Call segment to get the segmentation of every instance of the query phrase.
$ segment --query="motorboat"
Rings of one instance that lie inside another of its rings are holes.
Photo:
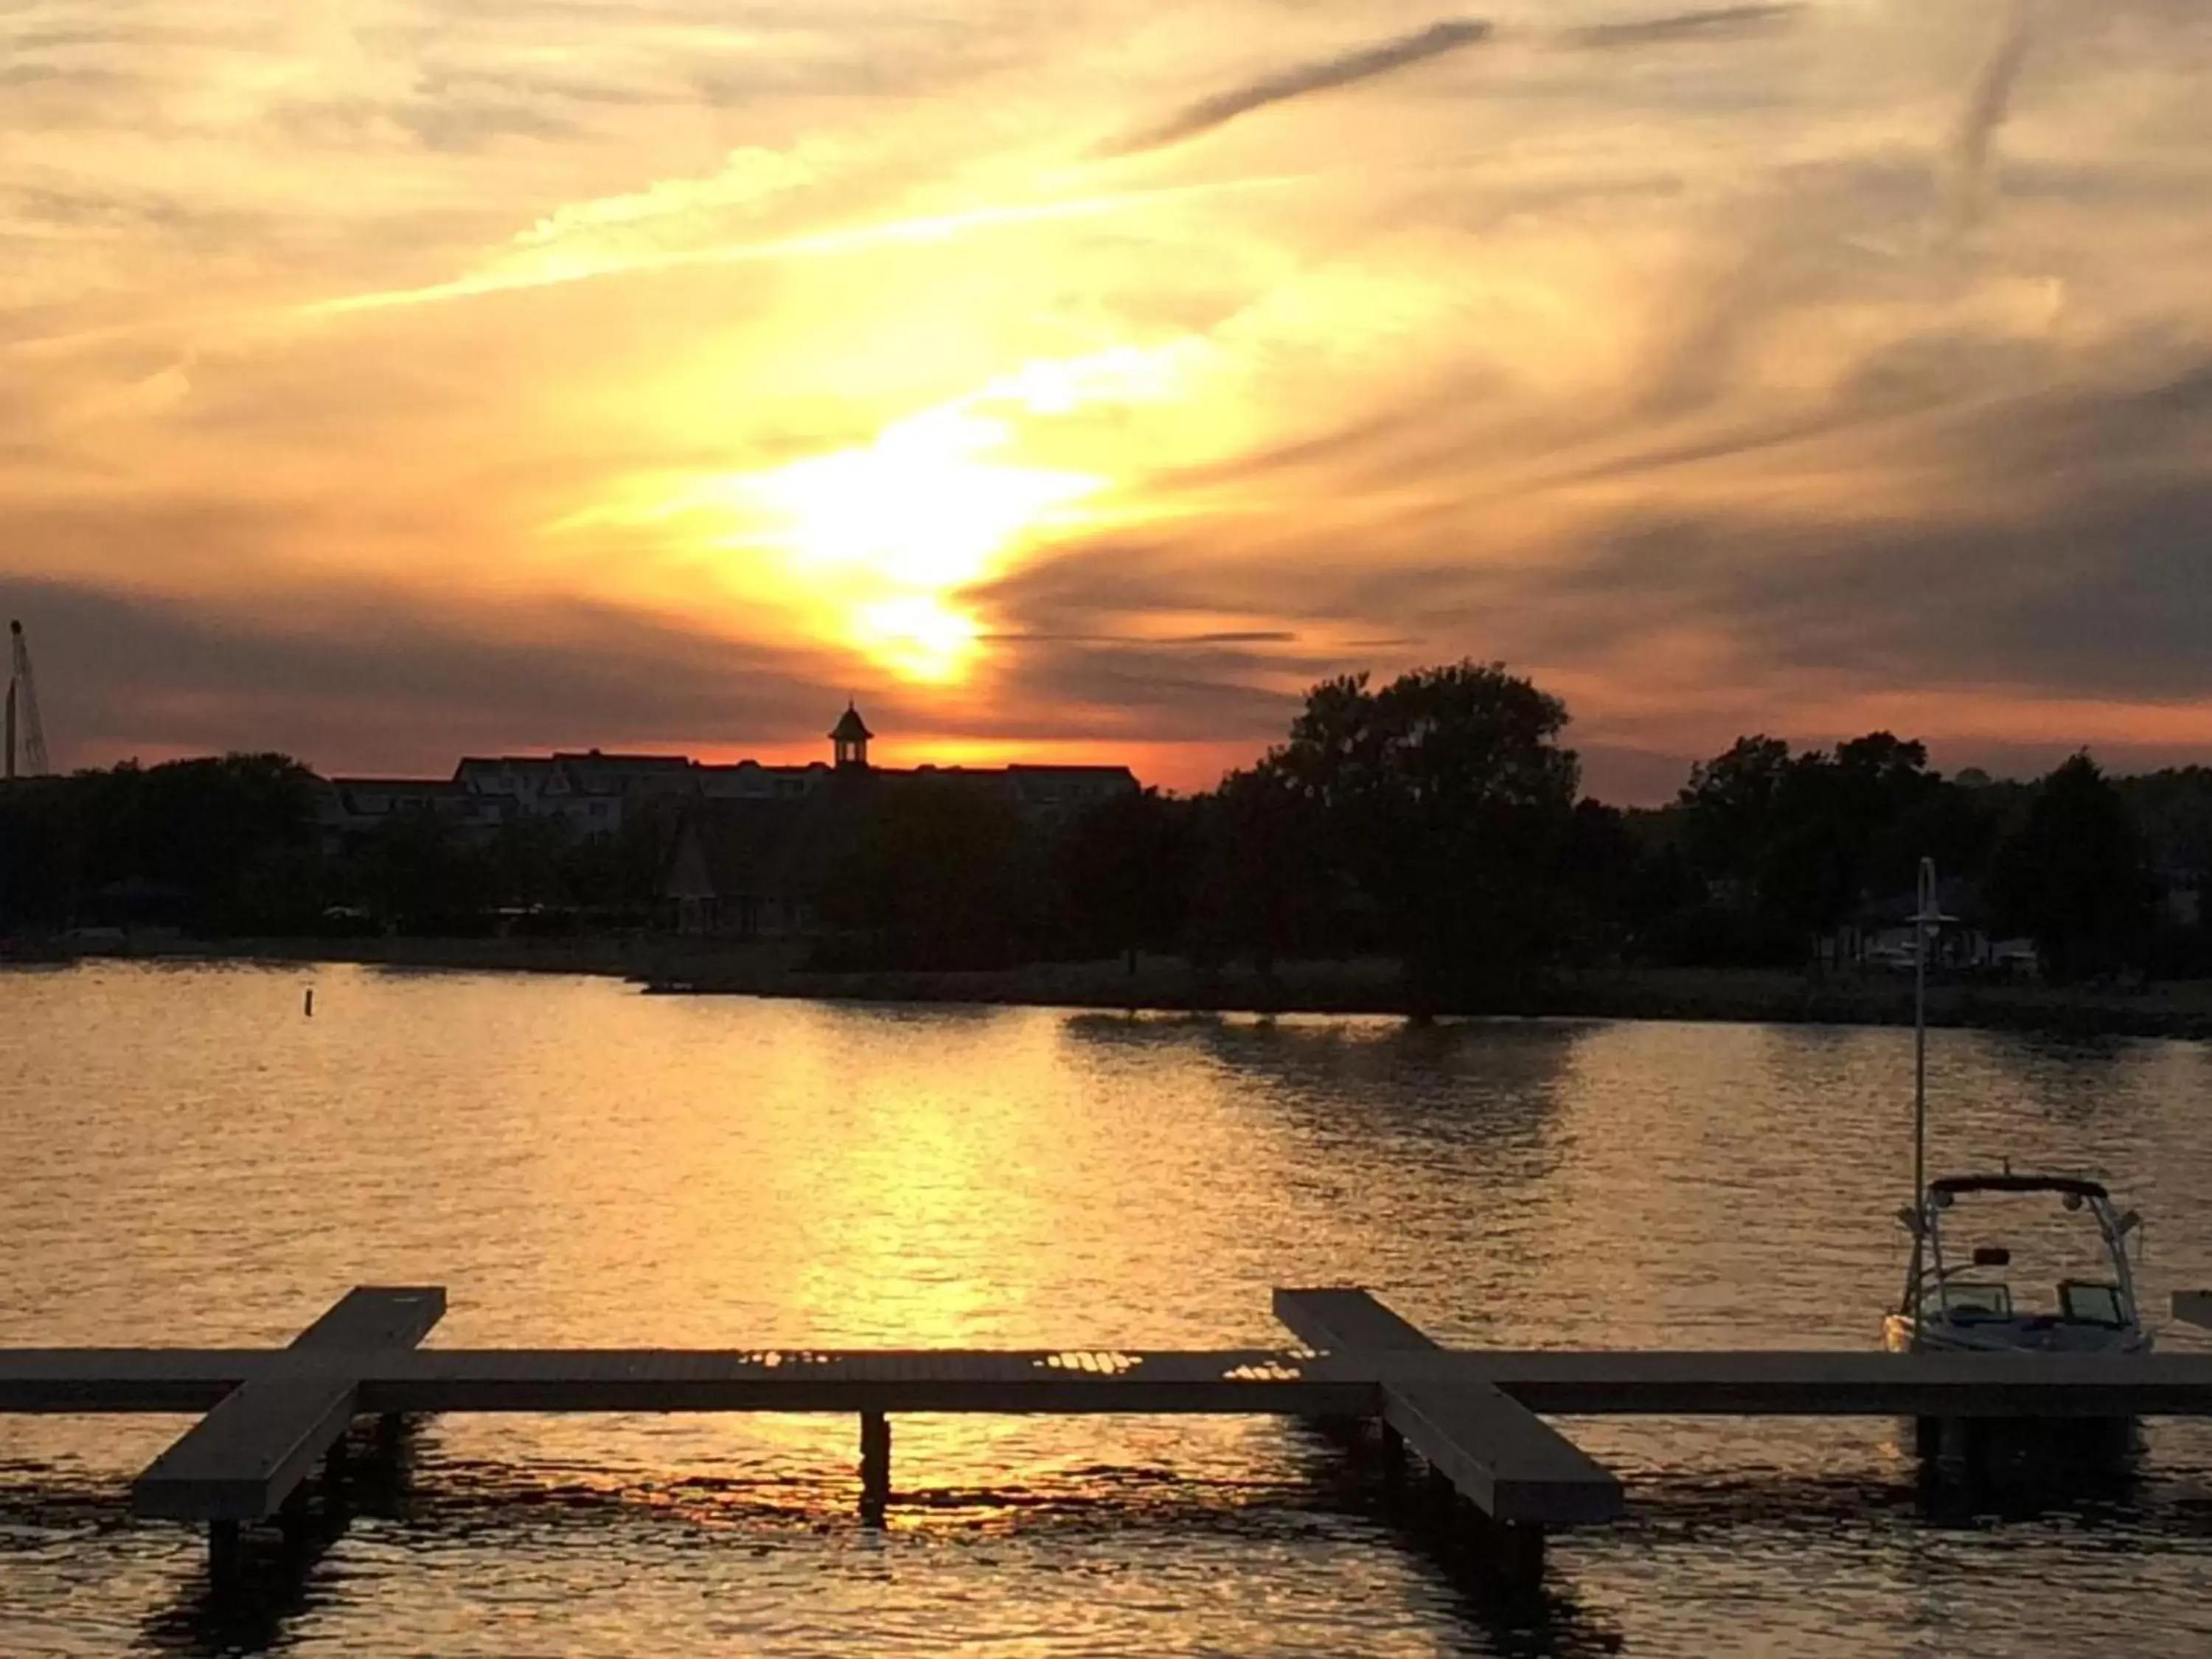
[[[1893,1351],[2138,1353],[2148,1352],[2153,1340],[2140,1316],[2126,1243],[2142,1223],[2136,1212],[2119,1212],[2102,1183],[2077,1176],[2006,1173],[1946,1176],[1928,1183],[1918,1207],[1899,1212],[1914,1242],[1900,1309],[1885,1321],[1886,1346]],[[2031,1297],[2009,1278],[2015,1247],[1993,1239],[1963,1246],[1955,1242],[1969,1216],[1996,1218],[2026,1221],[2032,1243],[2079,1261],[2086,1249],[2089,1262],[2079,1276],[2057,1277],[2051,1300]],[[1993,1203],[1992,1194],[2055,1200],[2039,1217],[2021,1218],[2018,1206]]]
[[[1912,1240],[1902,1303],[1885,1322],[1885,1345],[1893,1351],[2143,1353],[2152,1346],[2136,1297],[2126,1242],[2142,1224],[2136,1212],[2118,1212],[2103,1184],[2084,1177],[2011,1172],[1925,1179],[1927,1108],[1927,975],[1929,939],[1953,918],[1942,913],[1935,863],[1924,858],[1920,864],[1915,928],[1915,1065],[1912,1206],[1898,1212]],[[2058,1263],[2064,1276],[2056,1277],[2054,1302],[2016,1300],[2009,1275],[2016,1242]],[[1969,1214],[2018,1229],[2016,1238],[1985,1237],[1962,1248],[1954,1240]],[[2002,1202],[2004,1196],[2055,1199],[2056,1207],[2032,1218]],[[2094,1228],[2094,1241],[2087,1240],[2083,1221]],[[1948,1217],[1954,1239],[1944,1237]]]

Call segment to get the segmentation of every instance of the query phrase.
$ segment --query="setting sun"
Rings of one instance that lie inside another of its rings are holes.
[[[967,678],[988,630],[963,595],[997,579],[1054,540],[1137,512],[1127,501],[1109,511],[1100,501],[1138,469],[1115,422],[1132,406],[1184,404],[1199,395],[1203,347],[1180,337],[1157,347],[1116,347],[1073,357],[1024,361],[967,392],[889,422],[872,440],[757,470],[637,477],[617,487],[611,499],[557,521],[556,532],[637,529],[662,556],[687,569],[704,560],[728,594],[743,597],[750,611],[779,611],[807,636],[919,685],[953,684]],[[1085,470],[1043,464],[1038,451],[1075,448],[1093,462]]]
[[[981,632],[976,618],[932,595],[912,595],[860,609],[853,616],[853,635],[872,659],[909,682],[928,684],[944,684],[961,679],[969,665]]]
[[[939,682],[959,678],[981,630],[974,619],[951,603],[960,589],[989,576],[1015,544],[1065,521],[1070,507],[1103,489],[1106,481],[1095,476],[1025,466],[992,458],[1006,451],[1012,434],[1004,422],[956,407],[931,410],[889,428],[870,446],[807,459],[769,472],[733,479],[732,503],[769,520],[758,537],[786,555],[801,584],[828,603],[848,644],[910,680]]]

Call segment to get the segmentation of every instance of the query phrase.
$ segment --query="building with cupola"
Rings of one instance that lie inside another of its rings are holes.
[[[830,850],[848,846],[887,793],[925,782],[988,794],[1030,825],[1050,830],[1103,801],[1140,788],[1128,767],[1018,763],[984,768],[954,766],[878,767],[870,755],[876,735],[853,700],[826,734],[828,757],[800,763],[706,763],[682,756],[610,753],[595,749],[540,756],[465,757],[448,779],[336,777],[319,781],[317,814],[325,850],[335,854],[392,825],[428,818],[459,838],[486,844],[515,820],[553,820],[580,837],[617,836],[640,823],[677,826],[663,884],[664,908],[671,923],[692,933],[786,935],[811,927],[812,884]]]
[[[661,893],[669,923],[683,933],[744,939],[791,938],[815,932],[819,894],[835,865],[857,844],[874,813],[902,790],[933,788],[975,792],[1002,805],[1024,822],[1048,832],[1105,801],[1139,792],[1139,782],[1128,767],[1018,763],[995,767],[939,766],[884,768],[872,762],[869,747],[876,737],[854,701],[827,733],[830,758],[801,766],[767,766],[753,762],[697,768],[697,796],[686,804],[667,865]]]

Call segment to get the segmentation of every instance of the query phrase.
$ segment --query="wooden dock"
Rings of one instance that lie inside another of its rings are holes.
[[[455,1413],[772,1413],[852,1414],[861,1420],[862,1507],[877,1513],[890,1500],[890,1416],[900,1413],[1256,1414],[1377,1420],[1389,1445],[1418,1452],[1435,1480],[1464,1498],[1506,1577],[1533,1577],[1549,1530],[1607,1522],[1623,1510],[1620,1482],[1537,1414],[1769,1415],[2013,1419],[2212,1416],[2212,1352],[2129,1356],[1917,1354],[1830,1351],[1674,1352],[1459,1350],[1443,1347],[1362,1290],[1278,1290],[1273,1308],[1303,1347],[1206,1351],[446,1350],[417,1348],[445,1311],[443,1289],[358,1287],[283,1349],[0,1349],[0,1413],[206,1413],[134,1483],[132,1508],[142,1516],[208,1524],[213,1567],[228,1568],[241,1525],[280,1516],[356,1416]],[[2176,1297],[2176,1316],[2212,1323],[2212,1296]]]

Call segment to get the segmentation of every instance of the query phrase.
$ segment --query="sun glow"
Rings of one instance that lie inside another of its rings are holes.
[[[1199,345],[1181,340],[1156,349],[1120,348],[1076,358],[1031,361],[967,394],[889,423],[871,441],[755,471],[635,482],[630,502],[598,506],[562,522],[562,530],[611,525],[672,528],[685,550],[708,553],[751,600],[782,605],[823,641],[843,647],[909,682],[944,684],[964,680],[981,648],[987,627],[961,598],[1054,535],[1099,524],[1115,479],[1104,471],[1042,465],[1035,458],[1042,446],[1127,461],[1114,428],[1080,425],[1084,410],[1175,400],[1182,395]]]
[[[857,633],[871,657],[908,681],[927,684],[945,684],[961,678],[975,653],[982,630],[975,617],[932,596],[915,595],[861,609],[854,617]]]
[[[1019,543],[1072,521],[1070,508],[1105,488],[1107,480],[1095,475],[1024,465],[1000,459],[1014,435],[1006,422],[957,406],[932,410],[892,426],[868,446],[811,458],[740,480],[741,492],[767,520],[760,536],[785,552],[800,580],[830,600],[843,621],[847,641],[907,679],[939,683],[961,678],[975,653],[982,627],[953,601],[958,591],[994,574],[1003,557]]]
[[[888,428],[872,445],[802,460],[747,481],[750,491],[781,520],[781,536],[803,562],[823,569],[864,572],[900,586],[941,592],[987,574],[993,557],[1023,532],[1048,524],[1058,511],[1103,488],[1105,480],[1086,474],[1027,467],[990,459],[1005,449],[1011,434],[1005,423],[956,409],[930,411]]]

